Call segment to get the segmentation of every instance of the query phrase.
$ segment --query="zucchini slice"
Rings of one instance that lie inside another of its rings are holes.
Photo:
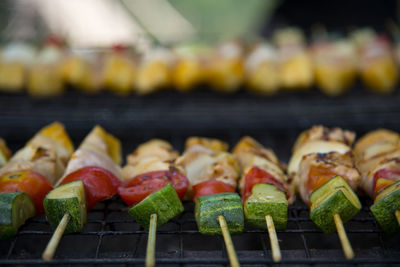
[[[26,193],[16,192],[10,193],[0,193],[0,239],[5,239],[10,237],[16,235],[18,230],[20,226],[24,224],[27,219],[33,217],[36,213],[34,204],[31,198]]]
[[[398,224],[397,220],[395,216],[395,211],[400,209],[400,181],[398,181],[393,184],[389,186],[377,195],[373,205],[370,208],[371,211],[379,224],[386,233],[390,234],[394,234],[400,232],[400,228]]]
[[[336,176],[314,191],[310,196],[311,207],[310,208],[310,218],[323,232],[328,233],[335,232],[336,228],[334,221],[334,214],[339,214],[344,224],[345,223],[361,210],[361,204],[357,196],[345,180],[340,176]]]
[[[157,214],[157,227],[161,226],[168,221],[184,211],[184,208],[175,190],[171,184],[168,185],[148,196],[140,202],[131,208],[128,213],[144,228],[149,229],[150,221],[150,216],[153,214]]]
[[[230,233],[235,234],[242,233],[244,228],[244,215],[240,196],[236,193],[220,193],[199,197],[196,202],[195,207],[195,216],[198,228],[200,233],[210,235],[218,235],[222,234],[221,228],[218,221],[218,216],[222,215],[225,217]]]
[[[267,226],[265,218],[266,215],[270,215],[273,219],[276,229],[281,230],[285,230],[287,224],[288,202],[285,193],[279,190],[276,186],[268,184],[255,184],[252,189],[252,193],[249,198],[245,201],[244,208],[244,213],[246,220],[249,224],[262,229],[267,229]]]
[[[71,233],[80,231],[86,223],[87,219],[87,208],[84,185],[81,180],[77,180],[72,182],[61,185],[49,192],[46,196],[43,203],[47,219],[54,230],[57,227],[62,218],[63,218],[64,214],[69,213],[71,217],[65,230],[65,233]]]

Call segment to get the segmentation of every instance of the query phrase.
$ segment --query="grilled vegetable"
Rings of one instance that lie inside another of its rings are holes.
[[[232,186],[228,184],[221,181],[215,180],[208,180],[197,184],[193,186],[193,190],[194,194],[193,201],[196,202],[199,197],[213,194],[231,192],[235,192],[235,188]]]
[[[0,239],[4,239],[16,235],[17,232],[20,226],[23,225],[28,218],[35,216],[35,207],[33,202],[31,198],[26,193],[16,192],[11,193],[0,193]]]
[[[244,214],[248,223],[262,229],[267,229],[267,226],[265,218],[266,215],[270,215],[273,219],[276,229],[281,230],[286,229],[287,222],[288,202],[286,198],[286,194],[278,189],[276,186],[269,184],[257,184],[252,187],[252,192],[249,198],[245,201],[244,208]]]
[[[45,177],[40,174],[33,171],[21,171],[17,172],[11,172],[1,176],[0,179],[0,192],[24,192],[28,194],[34,203],[36,208],[37,215],[44,213],[43,206],[43,200],[47,193],[53,188],[51,184]]]
[[[149,195],[144,199],[129,210],[129,214],[144,228],[148,229],[150,224],[150,216],[153,214],[157,214],[157,225],[158,227],[162,225],[170,220],[179,214],[183,212],[184,208],[174,188],[171,184],[168,184],[161,189]]]
[[[88,210],[91,210],[96,203],[109,198],[116,194],[118,187],[120,184],[120,180],[111,173],[111,172],[99,167],[92,166],[88,166],[71,173],[62,180],[61,184],[65,184],[77,180],[82,180],[85,186],[85,190],[87,199],[88,206]]]
[[[87,211],[85,191],[84,185],[81,180],[77,180],[60,186],[54,189],[48,193],[43,202],[46,213],[47,220],[48,220],[52,228],[55,229],[58,225],[65,214],[68,213],[71,217],[65,230],[65,233],[71,233],[76,232],[81,230],[86,223],[87,219]]]
[[[200,197],[197,199],[195,207],[195,216],[198,228],[200,233],[210,235],[218,235],[222,234],[220,225],[218,221],[218,216],[222,215],[225,217],[230,233],[235,234],[243,232],[244,226],[244,218],[241,200],[239,195],[235,193],[220,193]]]
[[[334,218],[334,214],[339,214],[343,222],[347,221],[360,211],[361,207],[361,204],[357,196],[345,180],[341,176],[337,176],[331,179],[319,188],[313,192],[310,196],[311,207],[310,208],[310,217],[312,221],[326,233],[333,233],[336,229]]]
[[[173,187],[176,191],[180,199],[183,197],[187,190],[189,182],[185,176],[181,174],[178,170],[174,169],[168,171],[156,171],[144,173],[133,178],[125,182],[118,188],[118,192],[121,197],[127,205],[132,205],[137,203],[141,201],[151,194],[159,190],[164,187],[168,184],[171,183]]]
[[[387,187],[377,195],[373,205],[370,208],[372,212],[382,229],[389,234],[392,234],[400,232],[400,228],[397,220],[395,216],[395,211],[400,209],[400,181],[397,182]]]

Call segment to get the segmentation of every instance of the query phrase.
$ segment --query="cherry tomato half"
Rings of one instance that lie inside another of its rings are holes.
[[[32,199],[35,205],[37,215],[44,213],[43,200],[48,192],[53,189],[53,187],[47,178],[46,178],[40,174],[33,171],[20,171],[18,172],[14,172],[8,173],[0,177],[0,192],[24,192],[28,194]]]
[[[130,206],[134,204],[139,202],[154,192],[158,191],[169,183],[171,183],[181,200],[182,199],[187,190],[189,183],[188,179],[177,170],[176,169],[172,169],[167,171],[155,171],[141,174],[127,181],[121,185],[118,189],[119,194],[126,204]]]
[[[84,184],[88,207],[89,212],[97,202],[107,199],[111,197],[117,193],[118,188],[121,184],[120,180],[116,177],[109,171],[99,167],[92,166],[88,166],[71,173],[64,178],[61,183],[62,184],[77,180],[81,180]]]
[[[193,190],[194,194],[193,201],[196,202],[198,197],[214,194],[218,193],[231,192],[235,192],[235,188],[232,186],[228,184],[221,181],[215,180],[209,180],[197,184],[193,186]]]
[[[375,196],[381,191],[389,185],[393,184],[396,181],[400,179],[400,170],[385,168],[387,169],[382,169],[377,171],[374,175],[373,188],[374,194]]]
[[[245,179],[245,186],[242,201],[243,199],[243,202],[247,200],[247,198],[251,195],[251,191],[254,185],[259,184],[270,184],[275,186],[280,190],[284,192],[286,192],[288,199],[289,197],[289,192],[287,192],[282,184],[274,177],[267,172],[257,167],[254,167],[246,174]]]

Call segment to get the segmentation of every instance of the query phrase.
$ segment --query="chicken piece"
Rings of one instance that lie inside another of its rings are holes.
[[[375,175],[378,171],[385,170],[400,170],[400,136],[398,133],[384,129],[378,129],[367,134],[360,139],[356,144],[354,150],[356,157],[356,164],[362,175],[363,179],[360,185],[367,194],[373,198],[375,195],[376,180]],[[388,178],[388,180],[393,180],[394,176],[389,179],[389,177],[383,177],[381,178]]]
[[[177,151],[173,149],[172,145],[166,141],[157,139],[153,139],[141,145],[132,152],[127,158],[127,165],[123,169],[122,180],[128,180],[138,175],[143,173],[155,171],[168,170],[172,167],[174,167],[174,161],[179,155]]]
[[[281,84],[284,89],[294,90],[311,88],[314,77],[312,58],[305,45],[305,39],[303,34],[300,29],[294,28],[287,28],[276,31],[273,36],[273,40],[276,47],[277,47],[280,61],[280,66],[279,70],[280,72]]]
[[[208,61],[207,68],[207,81],[211,86],[213,88],[218,91],[228,93],[234,92],[238,90],[243,81],[244,77],[243,48],[239,43],[235,42],[227,42],[220,45],[213,54]]]
[[[302,132],[297,139],[293,148],[292,152],[296,151],[303,145],[311,141],[333,141],[342,143],[348,146],[352,146],[355,139],[355,133],[347,130],[343,130],[337,127],[332,128],[328,128],[320,125],[316,125],[309,129]]]
[[[239,167],[235,159],[230,153],[221,151],[220,148],[224,147],[224,143],[218,140],[207,139],[208,141],[206,144],[216,143],[221,142],[221,144],[212,146],[219,148],[215,151],[210,148],[205,146],[201,143],[190,145],[185,151],[176,161],[176,167],[184,172],[190,183],[189,187],[184,199],[189,200],[193,198],[193,186],[199,183],[209,180],[217,180],[228,184],[235,188],[236,188],[239,175]]]
[[[272,46],[267,43],[263,44],[260,44],[247,56],[245,64],[245,82],[249,89],[255,92],[266,94],[271,94],[275,93],[279,90],[281,83],[279,68],[279,60],[277,52]]]
[[[0,169],[0,176],[10,172],[18,171],[33,170],[39,173],[48,179],[52,184],[56,183],[63,173],[69,159],[70,159],[73,149],[73,145],[66,132],[63,125],[60,123],[56,122],[45,127],[38,132],[25,146],[25,147],[16,152],[10,160],[4,167]]]
[[[119,140],[107,132],[99,126],[95,126],[92,131],[88,134],[79,147],[72,156],[64,173],[63,178],[76,171],[82,168],[96,166],[107,170],[114,174],[117,178],[121,179],[122,175],[120,164],[121,164],[121,148]],[[61,183],[62,179],[58,182]]]
[[[199,137],[190,137],[186,140],[185,147],[186,150],[194,146],[199,145],[207,148],[215,152],[226,152],[228,149],[228,144],[220,140],[211,138]]]
[[[239,189],[243,197],[244,194],[245,180],[246,176],[253,167],[259,168],[265,171],[276,179],[285,189],[289,196],[290,196],[288,200],[290,204],[294,202],[295,198],[294,188],[288,181],[287,177],[284,172],[284,169],[281,165],[273,151],[264,147],[254,139],[250,137],[246,136],[241,139],[238,143],[233,150],[233,154],[239,165],[242,170],[242,175],[239,184]]]

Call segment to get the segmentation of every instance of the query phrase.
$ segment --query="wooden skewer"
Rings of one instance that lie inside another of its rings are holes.
[[[226,221],[225,217],[223,215],[219,215],[218,218],[218,219],[220,225],[227,250],[228,256],[230,261],[230,265],[233,267],[238,267],[240,266],[231,237]]]
[[[45,250],[42,255],[43,260],[50,260],[52,259],[60,241],[62,236],[71,217],[69,213],[65,213],[63,217],[52,236]]]
[[[334,217],[334,219],[336,227],[341,243],[345,256],[348,259],[350,259],[354,258],[354,253],[351,245],[349,241],[343,225],[343,223],[339,214],[335,214]]]
[[[275,228],[272,216],[268,215],[265,216],[265,217],[267,225],[271,247],[272,253],[272,257],[275,263],[281,261],[281,253],[279,245]]]
[[[148,239],[146,255],[146,267],[154,267],[155,265],[155,250],[156,238],[157,218],[157,214],[152,214],[150,218],[150,222]]]
[[[395,213],[396,218],[398,222],[400,228],[400,210],[396,210]]]

